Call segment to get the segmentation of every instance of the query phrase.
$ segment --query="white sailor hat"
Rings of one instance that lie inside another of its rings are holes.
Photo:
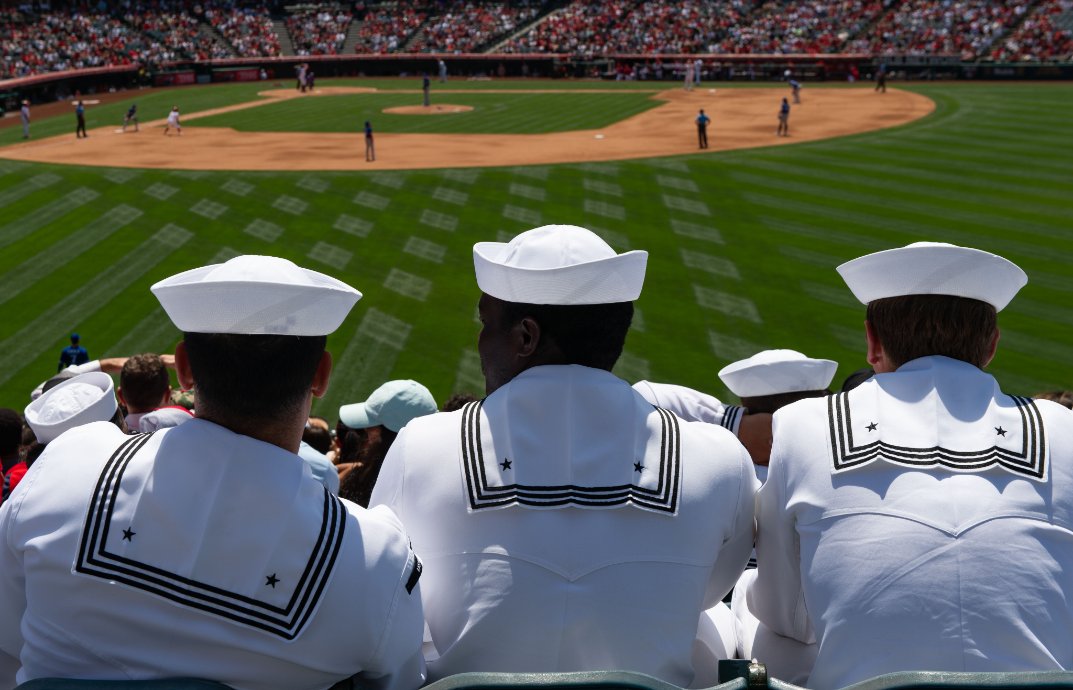
[[[326,335],[336,330],[362,295],[349,285],[326,275],[300,267],[288,260],[275,257],[249,255],[235,257],[224,263],[189,270],[156,283],[150,288],[176,327],[184,332],[313,336]]]
[[[1002,310],[1027,282],[1027,276],[1021,268],[1007,259],[981,250],[943,243],[919,242],[904,247],[873,253],[842,264],[837,269],[857,299],[866,304],[878,299],[911,295],[945,295],[976,299],[992,305],[998,311]]]
[[[647,251],[634,251],[618,254],[596,234],[584,228],[568,225],[548,225],[524,232],[507,243],[481,242],[474,245],[473,251],[475,272],[478,285],[484,293],[508,302],[550,305],[586,305],[624,302],[636,300],[642,290],[648,255]]]
[[[794,392],[824,390],[832,382],[838,364],[831,360],[810,358],[797,351],[785,349],[763,351],[743,360],[731,363],[718,372],[718,376],[733,393],[741,398],[774,395]]]
[[[93,422],[111,420],[118,408],[110,375],[100,372],[90,372],[69,379],[44,393],[25,408],[25,420],[33,431],[39,443],[47,444],[67,430]]]
[[[382,425],[394,432],[398,432],[412,419],[437,412],[436,403],[431,393],[424,385],[412,380],[393,380],[385,383],[372,392],[366,402],[342,405],[339,411],[339,419],[348,427],[359,429]]]

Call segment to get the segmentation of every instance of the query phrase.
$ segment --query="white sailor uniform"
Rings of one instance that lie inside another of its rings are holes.
[[[798,402],[776,413],[769,476],[758,497],[758,579],[749,596],[749,608],[777,633],[820,644],[809,688],[839,688],[879,674],[904,670],[975,671],[1073,669],[1073,480],[1073,413],[1057,404],[1002,394],[993,378],[969,363],[932,355],[908,362],[892,373],[880,374],[848,393]]]
[[[657,383],[642,380],[634,384],[633,388],[649,402],[655,406],[671,411],[685,421],[698,421],[723,426],[736,435],[745,409],[739,406],[724,404],[713,396],[690,388],[673,384]]]
[[[419,566],[398,520],[386,510],[368,511],[334,497],[317,482],[297,455],[196,418],[180,426],[147,435],[126,436],[110,423],[95,423],[67,432],[52,442],[0,513],[0,685],[15,684],[11,672],[21,664],[18,682],[45,676],[105,679],[140,679],[197,675],[235,687],[286,690],[325,688],[356,673],[377,688],[411,690],[423,684]]]
[[[529,368],[486,398],[455,412],[417,418],[402,431],[386,458],[370,502],[390,506],[405,524],[425,567],[422,583],[426,619],[438,657],[428,657],[430,679],[466,671],[538,672],[630,669],[685,686],[693,679],[690,657],[700,611],[726,595],[747,561],[752,542],[753,498],[757,485],[749,455],[730,433],[713,425],[686,422],[649,404],[623,381],[605,371],[574,365]]]

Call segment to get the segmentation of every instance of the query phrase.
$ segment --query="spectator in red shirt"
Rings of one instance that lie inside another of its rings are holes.
[[[14,410],[7,408],[0,408],[0,461],[2,461],[3,481],[3,488],[0,503],[2,503],[14,489],[27,471],[27,466],[20,456],[23,422],[22,417]]]

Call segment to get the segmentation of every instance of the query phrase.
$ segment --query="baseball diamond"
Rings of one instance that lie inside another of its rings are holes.
[[[846,85],[811,86],[792,116],[790,137],[774,137],[779,87],[717,83],[688,93],[637,82],[534,81],[452,82],[444,99],[474,110],[429,118],[381,112],[419,96],[410,80],[322,80],[306,98],[252,83],[111,94],[87,110],[88,140],[68,137],[68,112],[34,121],[34,138],[23,144],[16,128],[1,128],[0,269],[6,328],[0,353],[0,403],[16,407],[52,367],[52,353],[70,330],[78,329],[96,357],[171,349],[179,336],[147,296],[147,284],[176,269],[242,253],[269,253],[316,265],[359,286],[378,318],[405,326],[406,337],[385,335],[373,349],[348,346],[368,339],[369,325],[361,306],[331,339],[341,376],[315,408],[329,414],[340,402],[361,397],[387,376],[420,378],[441,398],[460,386],[480,393],[472,372],[474,287],[463,278],[471,244],[551,221],[590,226],[616,247],[649,249],[652,286],[638,302],[645,321],[630,336],[621,366],[644,361],[646,376],[727,394],[711,372],[755,346],[792,346],[839,361],[841,376],[861,366],[860,310],[841,291],[832,267],[853,254],[925,238],[980,245],[1016,258],[1032,277],[1022,299],[1004,318],[1003,351],[991,368],[1009,389],[1025,393],[1070,385],[1068,363],[1073,333],[1066,265],[1073,252],[1067,228],[1069,152],[1050,143],[1073,89],[1061,84],[901,84],[884,94]],[[696,156],[692,117],[700,103],[712,115],[711,150]],[[182,137],[149,137],[173,103],[181,104],[185,125]],[[359,124],[376,117],[378,160],[363,161]],[[136,97],[143,117],[142,132],[115,133],[115,124]],[[375,377],[364,369],[378,361]]]

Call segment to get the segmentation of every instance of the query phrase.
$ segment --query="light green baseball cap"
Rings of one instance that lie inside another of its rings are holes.
[[[394,432],[398,432],[412,419],[437,412],[437,405],[430,391],[423,385],[413,380],[394,380],[385,383],[372,392],[365,402],[340,406],[339,418],[346,426],[357,429],[373,427],[381,425]]]

